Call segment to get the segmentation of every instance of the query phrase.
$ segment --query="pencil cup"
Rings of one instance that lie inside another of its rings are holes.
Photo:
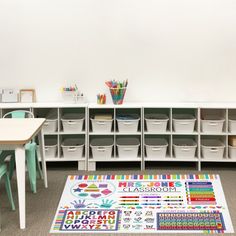
[[[112,97],[113,104],[119,104],[117,105],[123,104],[123,100],[126,92],[126,87],[122,88],[110,88],[110,92]]]
[[[106,95],[104,94],[98,94],[97,97],[97,104],[106,104]]]

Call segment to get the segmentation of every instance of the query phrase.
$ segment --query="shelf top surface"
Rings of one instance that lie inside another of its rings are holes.
[[[149,102],[151,103],[146,102],[142,103],[143,102],[125,102],[124,104],[120,105],[115,105],[111,103],[109,104],[100,105],[96,103],[82,103],[54,102],[43,102],[27,103],[23,103],[17,102],[19,103],[0,103],[0,108],[34,108],[58,108],[75,107],[104,108],[143,108],[141,107],[148,108],[220,108],[218,109],[223,108],[221,109],[228,108],[235,108],[236,110],[236,102]]]
[[[27,103],[22,103],[18,102],[20,103],[0,103],[0,108],[56,108],[76,107],[86,107],[89,105],[86,103],[75,103],[57,102],[45,102]]]

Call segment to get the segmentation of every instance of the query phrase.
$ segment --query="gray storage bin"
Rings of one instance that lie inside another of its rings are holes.
[[[95,133],[107,133],[111,132],[113,119],[112,120],[112,115],[111,117],[108,113],[108,115],[97,115],[93,118],[90,119],[92,124],[92,131]]]
[[[213,115],[206,115],[201,121],[201,126],[202,132],[209,133],[219,133],[223,131],[223,126],[225,119],[221,117]]]
[[[53,119],[46,119],[46,121],[44,122],[42,130],[44,131],[42,132],[46,134],[49,133],[53,133],[57,131],[57,120],[58,122],[57,118]]]
[[[232,116],[232,114],[229,118],[229,132],[234,133],[236,133],[236,115]]]
[[[138,152],[140,144],[140,142],[138,138],[132,137],[118,137],[117,140],[118,154],[119,158],[137,158],[138,156]]]
[[[145,138],[145,142],[146,152],[147,158],[165,158],[166,156],[167,149],[168,145],[168,142],[163,138],[147,138],[149,137]]]
[[[46,121],[44,123],[42,128],[43,132],[43,133],[47,134],[48,133],[52,133],[56,132],[58,127],[58,123],[57,114],[54,112],[49,112],[46,117]]]
[[[168,120],[169,120],[168,116],[164,114],[148,114],[144,116],[146,117],[145,118],[147,129],[147,131],[153,133],[161,133],[166,132]]]
[[[65,158],[69,158],[78,159],[82,158],[83,151],[84,147],[84,138],[68,138],[64,140],[61,146],[63,151],[63,157]]]
[[[176,158],[183,159],[191,159],[195,157],[196,150],[197,146],[196,142],[192,139],[186,138],[177,138],[173,140],[174,154]]]
[[[76,133],[81,132],[83,127],[84,121],[84,114],[80,113],[67,113],[69,114],[64,114],[61,119],[63,128],[63,131],[66,132]]]
[[[118,131],[122,133],[134,133],[138,131],[138,127],[139,121],[140,119],[138,115],[134,114],[135,115],[121,115],[117,116],[117,120],[116,118],[118,125]]]
[[[56,153],[57,155],[57,139],[53,138],[45,138],[45,159],[50,158],[55,158],[57,157]]]
[[[194,131],[194,128],[196,119],[193,115],[187,114],[173,114],[173,127],[175,132],[182,133],[190,133]]]
[[[229,158],[232,159],[236,159],[236,147],[229,145]]]
[[[112,147],[113,149],[114,142],[113,138],[95,138],[91,140],[91,142],[90,146],[92,150],[93,159],[110,158],[111,158],[112,154]]]
[[[201,148],[202,153],[202,157],[206,159],[221,159],[223,158],[225,146],[220,140],[216,139],[204,139],[206,140],[202,140],[202,146],[201,144],[202,150]]]

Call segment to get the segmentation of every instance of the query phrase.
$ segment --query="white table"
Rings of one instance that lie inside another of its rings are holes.
[[[19,212],[20,228],[24,230],[26,226],[26,222],[25,191],[25,144],[29,142],[35,135],[39,134],[39,143],[43,172],[45,189],[48,186],[47,181],[46,164],[45,159],[44,144],[44,140],[43,135],[41,131],[42,126],[45,121],[45,118],[29,118],[25,119],[11,118],[5,118],[0,120],[0,150],[15,150],[16,171],[17,177],[18,198],[19,204]]]

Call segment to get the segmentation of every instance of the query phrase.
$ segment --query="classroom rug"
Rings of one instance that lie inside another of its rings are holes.
[[[221,184],[219,175],[213,175],[203,174],[201,175],[74,175],[68,176],[51,229],[50,233],[139,233],[233,233],[234,231]]]

